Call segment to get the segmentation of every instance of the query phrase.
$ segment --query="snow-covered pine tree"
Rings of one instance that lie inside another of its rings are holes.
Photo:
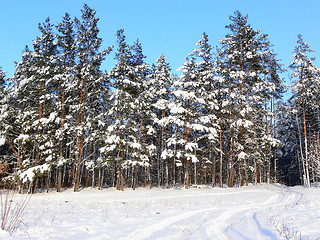
[[[281,171],[280,176],[282,180],[292,186],[299,184],[304,184],[303,177],[304,172],[303,170],[302,159],[300,155],[301,151],[302,141],[302,135],[297,120],[297,111],[293,103],[290,100],[285,102],[280,101],[277,105],[276,126],[277,135],[281,143],[281,145],[277,152],[277,158],[279,158],[278,169]]]
[[[169,175],[175,167],[172,150],[167,148],[166,142],[171,133],[170,122],[168,122],[169,110],[169,104],[172,97],[172,91],[173,78],[171,73],[171,69],[164,55],[161,55],[156,61],[156,65],[153,65],[149,76],[149,89],[147,93],[151,106],[153,121],[154,128],[157,135],[155,145],[157,146],[157,150],[156,157],[152,163],[153,171],[157,176],[156,180],[158,183],[158,187],[165,183],[165,187],[169,188],[170,182],[173,183],[174,176],[171,173],[171,179]]]
[[[6,80],[5,73],[0,66],[0,88],[1,94],[0,98],[1,100],[4,96],[4,92],[5,84]]]
[[[109,110],[106,114],[111,121],[111,123],[108,127],[104,145],[99,149],[103,157],[110,162],[110,167],[114,166],[114,172],[112,175],[116,176],[113,182],[114,186],[116,186],[117,190],[124,190],[124,184],[123,166],[125,159],[125,154],[127,142],[126,140],[127,130],[127,124],[130,112],[130,106],[129,104],[132,100],[131,96],[129,93],[131,80],[127,79],[129,71],[129,66],[132,55],[129,46],[126,42],[126,38],[122,29],[116,32],[118,48],[115,57],[117,61],[116,66],[110,71],[109,76],[111,80],[111,84],[114,89],[110,95],[111,106]]]
[[[14,75],[8,79],[9,85],[6,91],[5,99],[3,99],[2,118],[2,123],[6,142],[14,154],[14,170],[19,171],[23,169],[23,163],[27,163],[31,157],[29,149],[30,151],[32,141],[29,133],[30,126],[34,120],[35,122],[34,116],[37,111],[34,108],[35,102],[35,98],[28,99],[29,91],[32,93],[32,86],[29,82],[33,74],[33,62],[31,57],[31,53],[28,47],[26,47],[22,55],[22,62],[17,63]]]
[[[33,52],[32,56],[34,59],[34,70],[32,78],[34,79],[31,84],[36,84],[38,88],[36,94],[32,97],[38,97],[38,119],[33,124],[33,128],[35,131],[35,146],[37,150],[35,162],[35,166],[42,165],[46,168],[50,166],[49,174],[52,166],[55,164],[58,154],[56,147],[55,149],[56,141],[55,135],[57,128],[57,122],[60,122],[59,117],[56,96],[56,89],[57,85],[54,77],[57,73],[57,45],[56,36],[54,32],[54,25],[50,23],[50,19],[48,17],[43,24],[39,24],[38,28],[42,34],[33,41]],[[48,175],[46,187],[48,187],[50,183],[50,174]]]
[[[213,48],[209,43],[209,36],[204,32],[201,39],[196,43],[197,47],[193,51],[192,55],[196,60],[196,67],[199,74],[199,79],[201,87],[198,90],[203,102],[200,120],[201,124],[207,127],[206,130],[201,137],[201,142],[199,138],[199,143],[202,149],[202,160],[200,163],[200,169],[202,169],[201,175],[206,175],[207,173],[211,173],[211,182],[214,187],[216,184],[216,180],[217,166],[216,161],[219,156],[219,172],[220,170],[219,178],[220,186],[222,186],[222,151],[220,150],[222,146],[222,137],[218,138],[218,132],[222,133],[219,126],[223,119],[217,118],[219,112],[218,99],[219,93],[223,89],[216,84],[218,83],[217,78],[214,56],[212,52]]]
[[[85,161],[95,161],[98,153],[98,150],[95,145],[99,138],[98,134],[93,129],[97,129],[99,122],[98,120],[103,111],[101,102],[106,100],[100,97],[109,89],[104,89],[104,84],[106,77],[100,69],[102,62],[107,54],[111,51],[111,47],[101,51],[100,50],[102,39],[98,37],[99,31],[97,24],[99,20],[96,16],[96,11],[84,3],[81,19],[75,18],[76,38],[76,47],[75,52],[76,56],[75,77],[75,91],[78,98],[73,113],[76,123],[76,132],[77,140],[74,185],[74,191],[78,191],[79,189],[81,178],[81,168]]]
[[[174,82],[173,87],[174,100],[169,104],[170,114],[168,117],[174,126],[175,132],[167,142],[168,147],[174,146],[175,150],[175,156],[177,160],[181,161],[184,171],[184,184],[185,188],[188,188],[191,181],[191,163],[195,164],[194,165],[193,183],[197,184],[197,163],[203,159],[200,157],[202,154],[202,150],[199,144],[203,134],[207,132],[207,127],[203,122],[203,116],[205,100],[206,85],[200,75],[200,73],[197,67],[195,56],[190,55],[186,60],[186,61],[180,69],[182,72],[181,77]]]
[[[74,23],[71,19],[70,15],[66,13],[61,22],[56,27],[58,31],[57,37],[58,43],[57,68],[58,66],[56,77],[57,88],[56,92],[57,96],[57,103],[59,115],[61,120],[59,128],[56,134],[57,144],[59,147],[59,157],[57,163],[58,176],[56,181],[57,183],[57,191],[60,192],[62,186],[63,172],[67,171],[74,156],[72,151],[75,147],[74,138],[75,140],[75,120],[72,114],[72,107],[76,102],[76,97],[74,93],[75,85],[75,72],[76,60],[75,51],[76,47],[75,36]],[[66,181],[66,176],[64,178]]]
[[[150,85],[148,76],[149,72],[149,65],[144,62],[145,57],[143,53],[141,44],[138,39],[133,45],[132,48],[133,57],[132,61],[133,73],[134,71],[133,79],[138,87],[138,93],[137,97],[134,102],[134,112],[132,113],[138,124],[136,127],[137,148],[133,150],[133,161],[128,161],[132,169],[132,186],[134,190],[136,186],[139,174],[139,172],[144,175],[144,183],[150,184],[151,179],[150,172],[150,161],[153,156],[155,152],[155,146],[152,141],[154,132],[153,120],[151,108],[150,99],[148,94]]]
[[[8,164],[6,163],[2,163],[3,162],[7,161],[7,155],[9,155],[8,143],[7,145],[6,143],[6,126],[3,120],[7,118],[4,116],[8,113],[5,112],[7,111],[6,94],[5,88],[6,80],[5,72],[3,71],[1,67],[0,68],[0,152],[2,156],[3,160],[1,161],[1,165],[2,164]]]
[[[272,138],[266,139],[263,139],[267,142],[266,146],[270,146],[269,151],[271,151],[273,156],[272,158],[273,162],[269,162],[271,166],[273,163],[273,182],[277,182],[278,176],[277,178],[278,173],[277,162],[277,149],[281,145],[279,145],[281,141],[277,140],[278,139],[277,124],[277,118],[278,106],[282,106],[281,105],[282,98],[285,91],[285,87],[283,83],[283,79],[280,74],[286,71],[280,63],[275,53],[272,51],[270,51],[269,56],[269,60],[266,64],[267,73],[265,77],[268,84],[273,87],[266,89],[268,94],[265,94],[265,99],[268,104],[264,106],[269,109],[268,118],[270,128],[266,129],[271,133]],[[255,178],[257,180],[257,174]]]
[[[27,48],[23,55],[22,61],[17,64],[15,74],[10,79],[11,83],[8,92],[7,100],[12,99],[11,112],[8,116],[10,120],[7,137],[8,142],[17,156],[17,168],[20,170],[27,169],[31,167],[41,169],[43,169],[39,172],[48,171],[55,154],[54,143],[54,133],[56,124],[55,121],[57,116],[54,111],[55,99],[55,93],[51,82],[55,73],[55,59],[56,49],[55,38],[49,17],[43,24],[39,24],[39,29],[42,34],[33,41],[33,52]],[[31,191],[33,191],[35,186],[36,174],[33,179],[24,179],[32,183],[32,187]],[[21,174],[19,178],[24,178],[25,174]]]
[[[117,190],[123,190],[125,185],[124,170],[130,173],[132,180],[132,187],[135,188],[137,177],[137,170],[139,166],[149,166],[149,157],[145,154],[147,151],[143,134],[147,129],[147,112],[149,107],[146,101],[144,94],[147,89],[147,82],[148,66],[144,63],[141,45],[138,41],[132,46],[128,45],[124,33],[122,29],[117,32],[117,37],[118,49],[116,53],[116,58],[117,62],[115,67],[110,71],[110,77],[114,90],[111,95],[112,104],[109,112],[109,116],[112,122],[108,129],[108,135],[105,141],[105,145],[100,151],[109,156],[114,162],[114,169],[117,177],[115,183]]]
[[[297,116],[297,124],[301,132],[299,135],[302,139],[300,149],[300,156],[303,167],[303,182],[305,186],[310,186],[310,164],[309,151],[310,153],[309,145],[313,140],[312,138],[318,134],[319,134],[319,91],[320,93],[319,84],[319,69],[313,64],[314,58],[308,57],[308,53],[313,52],[309,45],[303,41],[302,35],[298,35],[297,45],[295,48],[290,67],[292,71],[291,75],[294,80],[291,87],[293,94],[291,100],[294,104]]]
[[[229,124],[227,143],[226,149],[230,149],[227,154],[228,161],[228,186],[232,187],[236,176],[240,186],[249,182],[249,172],[252,178],[256,175],[258,171],[256,166],[261,165],[261,169],[266,169],[264,178],[268,183],[270,180],[270,154],[266,153],[265,149],[276,142],[270,131],[261,131],[268,128],[268,121],[266,121],[268,114],[266,106],[274,93],[275,85],[273,81],[267,81],[267,76],[271,74],[270,68],[267,67],[270,62],[276,63],[273,57],[275,56],[270,49],[271,46],[267,38],[267,35],[253,29],[247,22],[247,16],[243,16],[239,11],[236,11],[234,16],[230,16],[231,24],[226,27],[232,32],[226,35],[225,39],[220,41],[221,47],[219,59],[220,63],[220,67],[219,71],[229,89],[228,102],[228,126]],[[273,66],[273,75],[276,68]]]

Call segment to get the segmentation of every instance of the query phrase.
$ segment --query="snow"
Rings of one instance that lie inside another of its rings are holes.
[[[242,159],[246,159],[247,155],[246,153],[242,152],[241,151],[238,155],[238,159],[241,160]]]
[[[29,168],[21,173],[20,174],[19,176],[23,183],[27,182],[28,181],[32,182],[36,174],[42,174],[50,169],[50,165],[46,163],[45,164]]]
[[[198,144],[196,143],[189,142],[185,144],[185,150],[188,151],[192,152],[193,150],[198,148]]]
[[[156,239],[160,240],[211,239],[224,240],[257,239],[261,240],[274,239],[303,239],[314,240],[320,237],[319,227],[320,221],[320,188],[287,187],[280,185],[252,185],[247,187],[237,188],[213,188],[202,186],[204,188],[193,188],[186,190],[178,188],[170,189],[149,189],[139,188],[134,191],[127,188],[123,193],[111,188],[99,191],[95,189],[85,189],[77,193],[67,190],[61,193],[52,192],[48,193],[37,193],[32,196],[26,210],[22,225],[12,236],[0,231],[0,237],[7,239],[31,239],[35,240],[46,239],[84,239],[107,240],[111,239],[124,240]],[[18,198],[22,198],[26,195],[14,195]]]
[[[0,137],[0,146],[3,146],[4,145],[6,141],[5,137]]]

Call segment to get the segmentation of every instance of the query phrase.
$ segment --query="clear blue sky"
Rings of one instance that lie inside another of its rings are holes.
[[[298,34],[302,34],[305,40],[315,50],[320,52],[320,33],[319,22],[320,0],[271,0],[267,1],[259,0],[163,0],[157,1],[151,0],[53,0],[0,0],[1,9],[0,22],[1,35],[0,42],[0,65],[7,74],[7,78],[14,73],[14,61],[20,61],[22,51],[26,45],[31,46],[31,42],[39,33],[37,26],[49,16],[52,23],[59,23],[66,11],[73,16],[81,16],[80,10],[85,2],[97,11],[99,19],[100,36],[104,40],[103,47],[117,44],[115,34],[117,30],[123,28],[130,44],[138,38],[142,44],[144,53],[148,57],[146,61],[152,65],[160,54],[165,54],[174,72],[184,62],[185,58],[192,50],[204,31],[208,33],[211,45],[216,46],[219,38],[223,38],[227,33],[225,26],[230,23],[229,17],[237,10],[249,15],[249,22],[253,28],[269,35],[269,39],[274,46],[275,51],[286,67],[290,62],[293,50],[296,44]],[[106,69],[112,68],[111,60],[102,66]],[[319,53],[313,54],[316,58]]]

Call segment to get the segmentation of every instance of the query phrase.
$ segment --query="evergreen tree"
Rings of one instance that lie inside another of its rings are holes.
[[[116,185],[118,190],[123,190],[125,185],[123,173],[124,169],[132,168],[132,174],[133,178],[132,183],[133,188],[135,188],[136,178],[136,170],[138,165],[148,165],[149,159],[143,152],[146,151],[145,147],[142,142],[142,132],[145,128],[146,116],[143,111],[147,109],[143,94],[146,89],[147,73],[148,66],[144,63],[141,45],[137,41],[133,46],[129,46],[126,42],[126,38],[123,30],[118,30],[117,35],[118,49],[116,55],[117,63],[110,73],[110,77],[112,81],[112,85],[115,89],[112,93],[111,97],[112,103],[109,113],[112,123],[109,129],[109,133],[106,140],[107,148],[102,148],[103,152],[111,150],[111,155],[114,150],[116,151],[115,171],[117,176]]]
[[[303,168],[301,160],[300,151],[300,147],[302,142],[301,134],[299,131],[299,127],[297,123],[297,112],[294,106],[290,100],[286,102],[279,102],[277,110],[276,123],[277,134],[281,142],[281,146],[278,150],[277,156],[279,159],[279,166],[280,176],[283,181],[292,186],[299,184],[303,184]]]
[[[150,78],[147,96],[148,96],[151,105],[151,109],[153,114],[151,114],[153,123],[157,136],[155,139],[155,145],[157,148],[156,158],[153,163],[153,170],[157,176],[156,182],[157,181],[159,186],[165,182],[166,187],[169,188],[169,174],[175,166],[173,158],[172,150],[168,149],[166,143],[168,138],[171,134],[170,122],[167,121],[168,119],[170,109],[169,108],[170,101],[172,98],[172,91],[173,78],[171,74],[171,69],[164,55],[161,55],[156,61],[156,65],[153,65],[149,77]],[[173,183],[174,177],[171,173],[171,183]]]
[[[9,155],[9,151],[8,146],[6,143],[6,125],[4,122],[4,121],[6,118],[7,113],[5,112],[8,110],[6,104],[6,92],[5,88],[6,80],[5,72],[3,71],[1,67],[0,68],[0,116],[0,123],[0,153],[3,159],[6,159],[6,156]],[[7,164],[5,163],[0,163],[3,164]]]
[[[132,161],[129,161],[129,165],[131,165],[132,169],[133,179],[132,186],[134,190],[137,184],[138,170],[145,169],[141,172],[146,172],[145,182],[150,182],[151,178],[149,170],[144,171],[150,168],[150,162],[151,158],[154,154],[155,147],[151,139],[154,132],[154,127],[152,123],[152,115],[150,102],[150,98],[148,97],[149,87],[148,79],[149,69],[149,65],[145,63],[144,59],[145,57],[142,51],[142,46],[138,39],[132,46],[133,58],[132,65],[134,74],[133,78],[138,87],[138,94],[136,100],[135,98],[133,113],[132,113],[137,123],[135,133],[136,131],[136,140],[139,146],[134,151]]]
[[[309,52],[314,52],[305,41],[304,43],[302,36],[298,35],[297,47],[295,48],[293,58],[290,67],[292,70],[292,77],[294,80],[292,86],[293,95],[291,100],[294,104],[297,114],[297,124],[300,130],[299,137],[303,136],[303,141],[301,141],[300,161],[302,162],[303,170],[303,184],[310,187],[310,162],[309,153],[310,151],[309,146],[312,142],[317,140],[317,135],[319,132],[319,98],[318,100],[319,92],[319,70],[313,63],[314,59],[307,56]]]
[[[67,12],[61,22],[57,26],[58,33],[57,37],[58,41],[58,53],[57,58],[58,64],[58,68],[56,76],[57,102],[58,110],[60,119],[61,119],[59,128],[56,134],[57,141],[57,145],[59,145],[59,156],[57,164],[58,171],[57,186],[57,192],[61,191],[63,175],[63,170],[67,171],[67,167],[71,162],[72,157],[73,159],[72,151],[70,151],[70,146],[73,150],[74,144],[75,120],[71,113],[76,101],[74,91],[75,87],[75,77],[76,55],[75,51],[76,47],[74,24],[70,16]]]
[[[31,136],[28,134],[30,126],[35,119],[33,118],[36,111],[33,107],[35,103],[33,98],[28,99],[28,95],[32,93],[32,86],[29,82],[32,75],[33,62],[31,56],[31,52],[27,46],[22,56],[22,61],[16,65],[16,70],[14,76],[9,79],[9,87],[6,92],[6,96],[3,100],[2,121],[4,128],[4,134],[6,137],[6,141],[15,155],[16,161],[14,168],[18,170],[22,170],[22,163],[30,157],[29,155],[27,143],[31,143]]]
[[[270,131],[267,131],[268,125],[267,118],[268,112],[265,106],[273,95],[274,89],[278,88],[273,81],[266,81],[266,76],[274,75],[277,64],[273,53],[270,49],[271,45],[267,39],[267,35],[253,29],[247,22],[248,17],[243,15],[237,11],[234,16],[229,17],[232,23],[226,27],[232,32],[227,35],[225,39],[221,40],[221,49],[219,58],[221,62],[219,71],[229,89],[228,104],[229,112],[228,147],[229,151],[228,156],[228,185],[233,186],[236,174],[237,173],[238,179],[240,186],[249,181],[249,171],[252,172],[251,176],[257,180],[258,168],[259,165],[266,170],[265,175],[266,182],[270,182],[270,157],[266,150],[271,145],[276,146],[277,141],[273,139]],[[265,66],[273,66],[273,69]],[[256,154],[257,149],[261,150]]]
[[[36,84],[38,88],[33,96],[38,98],[38,119],[33,123],[33,127],[35,130],[35,134],[34,134],[37,152],[35,157],[35,161],[34,165],[38,165],[47,164],[51,166],[55,164],[57,158],[55,132],[56,134],[57,126],[56,121],[59,121],[59,118],[57,109],[55,76],[57,73],[56,65],[57,67],[57,50],[56,37],[54,31],[54,25],[50,23],[50,19],[48,17],[43,24],[39,24],[39,29],[41,34],[33,43],[33,52],[32,57],[34,60],[34,71],[32,77],[33,81],[29,84]]]
[[[103,92],[108,90],[103,88],[106,77],[101,71],[100,67],[105,56],[107,54],[111,51],[111,48],[101,51],[99,51],[102,43],[102,38],[98,37],[99,31],[97,24],[100,19],[95,16],[97,12],[85,4],[81,11],[82,13],[81,20],[75,17],[76,37],[76,47],[75,52],[76,56],[75,77],[75,91],[78,98],[77,104],[75,107],[74,115],[76,122],[76,129],[77,143],[74,186],[74,191],[78,191],[79,189],[81,177],[81,168],[83,163],[86,159],[96,155],[97,148],[93,147],[97,140],[97,135],[94,130],[99,123],[98,119],[102,111],[101,107],[104,106],[100,102],[105,100],[100,98]]]
[[[203,160],[200,165],[201,169],[207,172],[211,172],[212,184],[214,187],[216,184],[216,160],[219,154],[220,159],[219,164],[220,175],[219,176],[220,186],[222,186],[222,152],[220,149],[222,146],[222,137],[218,138],[218,132],[220,132],[220,136],[223,136],[219,126],[219,122],[222,121],[222,117],[217,118],[219,111],[218,101],[219,91],[221,91],[221,87],[217,85],[217,79],[216,68],[214,60],[214,56],[212,52],[213,48],[209,43],[209,39],[207,34],[203,32],[202,38],[195,44],[199,47],[196,47],[191,55],[196,58],[196,67],[199,74],[199,78],[201,89],[199,93],[203,100],[201,111],[201,123],[208,128],[203,134],[201,141],[202,154]],[[219,147],[216,145],[220,141]],[[207,169],[213,170],[211,171],[207,171]],[[202,174],[206,174],[204,171]]]
[[[54,111],[55,101],[54,89],[52,85],[52,80],[55,73],[55,59],[56,49],[55,38],[49,17],[43,24],[39,24],[39,29],[42,34],[33,41],[33,52],[26,48],[21,62],[17,64],[15,73],[10,80],[11,82],[7,98],[8,101],[15,101],[9,104],[8,115],[7,140],[17,158],[17,169],[22,170],[32,167],[34,168],[38,166],[42,169],[46,169],[50,166],[55,155],[54,142],[54,135],[56,128],[56,119],[57,115]],[[32,192],[36,184],[37,176],[32,179],[26,179],[31,182]],[[25,174],[21,173],[20,178],[24,178]]]
[[[3,71],[1,67],[0,68],[0,86],[1,96],[1,100],[4,96],[4,89],[6,80],[5,76],[5,72]]]
[[[191,181],[190,178],[191,163],[193,163],[195,172],[194,175],[194,183],[197,184],[197,176],[196,165],[201,159],[198,157],[201,156],[201,149],[199,143],[202,134],[206,133],[207,127],[203,122],[203,109],[205,101],[205,84],[203,84],[203,78],[200,77],[200,73],[197,68],[195,57],[189,56],[181,68],[182,72],[181,78],[174,82],[174,100],[170,105],[170,117],[176,131],[174,135],[168,141],[168,146],[174,144],[176,149],[176,157],[183,165],[184,169],[184,182],[185,188],[188,188]]]

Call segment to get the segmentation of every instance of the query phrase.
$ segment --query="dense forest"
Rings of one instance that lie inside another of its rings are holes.
[[[320,176],[319,81],[319,68],[313,64],[314,59],[308,55],[312,50],[299,34],[291,64],[288,68],[292,79],[290,100],[281,100],[286,87],[280,74],[286,71],[278,59],[266,34],[252,28],[248,22],[248,17],[237,11],[231,16],[227,34],[215,48],[210,44],[208,35],[204,33],[180,68],[181,76],[174,75],[164,55],[160,55],[155,64],[147,65],[140,41],[128,43],[123,28],[116,32],[116,46],[101,50],[102,40],[99,36],[98,20],[95,10],[84,4],[80,18],[73,18],[67,13],[58,24],[52,24],[49,18],[38,26],[40,33],[32,43],[32,48],[26,47],[22,54],[22,60],[16,63],[15,74],[7,78],[1,69],[1,109],[0,131],[1,155],[0,172],[3,183],[15,183],[21,188],[33,192],[36,188],[60,190],[73,187],[75,192],[84,187],[115,187],[118,191],[128,187],[166,187],[182,186],[186,188],[203,184],[219,187],[243,186],[249,184],[281,182],[289,185],[300,184],[307,186],[318,181]],[[116,62],[108,72],[100,68],[108,54],[113,54]]]

